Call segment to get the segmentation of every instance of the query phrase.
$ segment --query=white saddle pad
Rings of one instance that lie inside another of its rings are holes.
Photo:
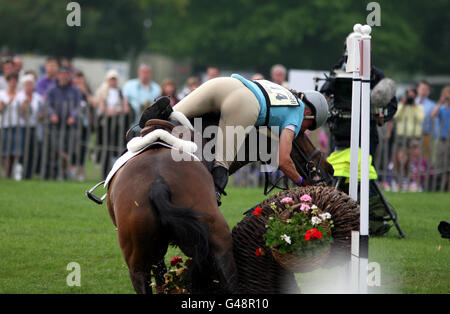
[[[118,170],[126,163],[130,160],[144,151],[149,147],[155,145],[160,145],[169,148],[178,150],[181,149],[167,144],[163,142],[155,141],[157,142],[152,142],[148,144],[144,147],[139,150],[134,152],[128,151],[118,158],[114,164],[107,177],[105,181],[104,186],[106,188],[113,177]],[[199,161],[200,161],[198,157],[193,154],[194,153],[183,151],[186,153],[190,155],[194,160]]]

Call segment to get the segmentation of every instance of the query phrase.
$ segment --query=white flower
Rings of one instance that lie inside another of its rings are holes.
[[[311,218],[311,222],[313,225],[317,225],[321,223],[322,221],[321,219],[315,216]]]
[[[312,210],[314,210],[318,208],[314,203],[311,207]]]
[[[327,212],[324,213],[320,215],[320,216],[322,220],[327,220],[331,218],[331,214]]]
[[[285,234],[284,233],[281,237],[283,240],[289,244],[291,244],[291,240],[290,236],[289,236]]]

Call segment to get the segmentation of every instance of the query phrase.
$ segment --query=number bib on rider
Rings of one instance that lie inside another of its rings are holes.
[[[287,89],[279,85],[269,81],[265,80],[256,80],[255,82],[259,83],[266,92],[269,98],[270,102],[270,106],[300,106],[295,96]]]

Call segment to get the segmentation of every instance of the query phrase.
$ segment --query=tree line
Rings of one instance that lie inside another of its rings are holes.
[[[369,11],[365,10],[369,1],[345,0],[336,1],[320,0],[301,1],[297,0],[268,1],[254,0],[97,0],[77,0],[81,7],[81,27],[69,27],[66,23],[68,1],[40,0],[22,0],[18,1],[0,0],[0,47],[6,47],[12,51],[24,53],[29,52],[51,55],[111,58],[116,59],[132,58],[141,52],[158,52],[177,58],[189,58],[199,67],[211,64],[229,68],[243,68],[267,73],[270,66],[275,63],[281,63],[290,68],[329,69],[342,53],[345,38],[356,22],[365,23]],[[447,0],[424,1],[420,0],[380,0],[381,16],[381,26],[373,29],[373,63],[389,72],[397,71],[410,73],[445,74],[450,68],[450,8]]]

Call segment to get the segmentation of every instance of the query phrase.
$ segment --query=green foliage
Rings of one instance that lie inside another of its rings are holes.
[[[69,1],[42,0],[38,1],[30,0],[11,1],[7,0],[0,0],[0,46],[4,45],[14,52],[30,52],[61,56],[80,56],[91,57],[124,58],[131,53],[135,53],[141,50],[143,46],[143,12],[140,8],[138,0],[115,1],[95,0],[97,1],[81,0],[77,1],[81,7],[81,27],[69,27],[66,22],[67,15],[71,13],[65,9]]]
[[[0,0],[0,45],[7,45],[12,51],[41,53],[55,55],[115,58],[126,58],[145,50],[162,53],[178,58],[191,58],[197,66],[216,64],[222,67],[251,69],[266,73],[274,63],[282,63],[289,68],[330,69],[342,53],[344,40],[355,23],[366,23],[368,1],[342,0],[338,1],[320,0],[297,1],[293,0],[274,1],[246,0],[119,0],[79,0],[82,12],[81,27],[67,27],[66,22],[68,1],[40,0],[22,0],[18,1]],[[450,41],[448,0],[424,1],[420,0],[404,1],[380,0],[381,12],[381,27],[373,27],[373,63],[391,75],[393,71],[433,73],[442,74],[449,70]],[[151,27],[144,27],[144,21],[151,21]]]
[[[291,221],[287,223],[275,217],[270,218],[267,224],[268,231],[265,233],[266,245],[270,247],[277,248],[281,254],[290,253],[306,257],[319,253],[322,249],[326,249],[328,244],[332,243],[332,238],[326,236],[327,230],[321,226],[315,227],[320,231],[323,236],[322,239],[312,239],[309,241],[305,241],[305,235],[307,231],[314,227],[310,222],[307,215],[300,213],[295,213]],[[283,235],[287,235],[290,237],[291,245],[283,239]]]
[[[294,212],[290,219],[283,220],[279,218],[278,210],[274,209],[275,213],[270,216],[266,225],[267,230],[264,236],[267,246],[269,247],[278,249],[281,254],[290,253],[305,257],[320,253],[322,250],[327,248],[332,242],[332,238],[329,234],[332,226],[332,221],[313,225],[310,217],[317,216],[318,212],[314,210],[310,212],[304,211]],[[312,230],[317,230],[321,235],[320,239],[318,238],[310,238],[306,239],[305,235]],[[289,209],[289,205],[284,205]],[[289,240],[285,240],[287,236]]]
[[[224,67],[239,68],[249,68],[265,72],[275,63],[282,63],[291,68],[330,69],[342,53],[344,40],[355,23],[366,23],[366,17],[370,12],[366,10],[367,1],[342,0],[338,1],[315,0],[305,1],[279,1],[233,0],[229,1],[185,0],[181,9],[169,3],[164,5],[149,1],[154,22],[148,41],[148,49],[158,51],[177,57],[189,56],[197,65],[217,64]],[[428,2],[417,0],[415,1],[379,1],[381,8],[381,27],[374,27],[373,59],[375,65],[390,72],[397,71],[435,73],[444,73],[450,68],[448,59],[450,38],[448,26],[449,13],[447,0]]]

